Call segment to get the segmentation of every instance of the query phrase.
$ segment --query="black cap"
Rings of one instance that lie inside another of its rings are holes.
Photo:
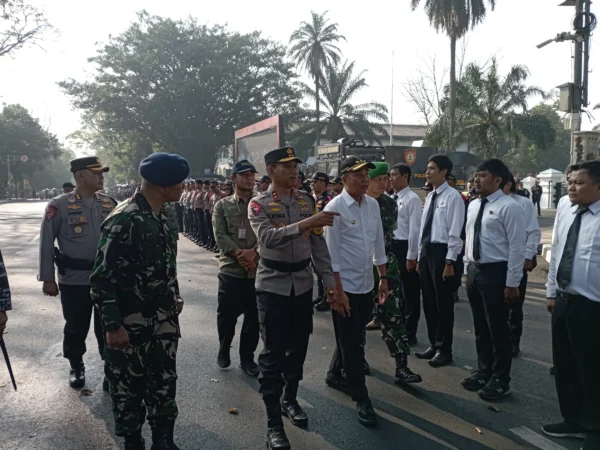
[[[333,180],[333,184],[343,184],[340,176],[336,176]]]
[[[72,173],[82,170],[91,170],[95,172],[108,172],[109,168],[102,165],[97,157],[84,157],[70,161],[71,168],[70,169]]]
[[[293,161],[300,163],[303,161],[297,157],[293,148],[291,147],[283,147],[266,153],[264,157],[266,165],[277,163],[283,163]]]
[[[446,176],[446,180],[451,180],[455,182],[455,184],[457,180],[455,176],[451,174]]]
[[[203,183],[205,185],[209,185],[210,183],[210,181],[208,180],[204,180]]]
[[[62,186],[63,190],[65,188],[75,188],[75,186],[70,182],[65,182]]]
[[[324,181],[327,185],[329,182],[329,177],[326,173],[322,172],[317,172],[313,175],[312,180],[313,181]]]
[[[302,183],[304,183],[306,179],[306,178],[305,174],[301,171],[299,171],[299,177]]]
[[[349,156],[341,162],[341,174],[343,174],[359,170],[363,168],[374,169],[376,165],[356,156]]]
[[[219,184],[219,181],[215,179],[213,179],[209,181],[209,184],[212,185]]]
[[[197,184],[203,184],[203,180],[199,179],[196,179],[195,182]]]
[[[232,169],[232,175],[239,173],[243,173],[246,172],[251,171],[255,173],[257,172],[255,167],[252,163],[245,159],[244,159],[235,163],[235,164]]]
[[[264,182],[271,183],[271,180],[269,176],[265,175],[264,175],[260,178],[260,182]]]

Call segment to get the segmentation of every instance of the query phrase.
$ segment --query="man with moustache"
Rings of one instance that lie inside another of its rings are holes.
[[[312,194],[315,200],[318,212],[322,212],[332,198],[327,189],[329,182],[329,177],[324,172],[316,172],[313,176],[311,184],[312,186]],[[317,298],[312,302],[315,306],[315,310],[323,312],[329,310],[329,306],[322,279],[318,278],[317,280],[318,290]]]

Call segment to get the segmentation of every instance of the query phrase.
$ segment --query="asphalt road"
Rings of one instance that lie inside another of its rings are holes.
[[[498,412],[488,409],[489,404],[460,386],[460,382],[476,364],[472,319],[464,291],[456,308],[454,365],[436,370],[411,355],[409,362],[411,368],[423,376],[423,384],[409,388],[400,388],[393,384],[394,365],[377,331],[368,334],[367,357],[374,371],[367,384],[380,421],[378,428],[368,430],[357,423],[353,402],[348,397],[327,387],[324,380],[334,344],[331,319],[327,313],[315,313],[314,328],[299,397],[310,418],[309,430],[301,430],[285,423],[293,449],[474,449],[502,449],[541,448],[549,450],[580,448],[581,440],[547,440],[539,435],[541,425],[560,419],[553,380],[548,371],[551,361],[549,316],[544,307],[545,301],[542,279],[530,282],[521,355],[514,362],[512,372],[512,395],[496,403]],[[101,390],[102,364],[95,350],[92,332],[88,340],[88,352],[85,356],[89,395],[84,396],[68,387],[68,363],[62,356],[62,316],[59,299],[44,297],[37,281],[39,229],[45,202],[28,202],[0,204],[0,245],[7,268],[13,296],[14,310],[10,312],[6,340],[19,386],[18,392],[13,392],[6,369],[0,361],[0,449],[87,450],[121,448],[120,440],[114,436],[110,397]],[[232,351],[233,361],[231,369],[221,371],[215,363],[218,344],[216,325],[217,259],[182,237],[178,262],[180,287],[186,303],[181,319],[183,336],[178,357],[178,399],[180,414],[176,427],[176,440],[182,450],[217,449],[260,449],[265,447],[266,419],[256,380],[247,377],[237,367],[237,351]],[[417,350],[425,348],[425,325],[422,319]],[[238,415],[228,413],[231,407],[238,409]]]

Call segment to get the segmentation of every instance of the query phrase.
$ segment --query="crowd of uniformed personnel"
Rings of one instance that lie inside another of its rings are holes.
[[[358,421],[365,426],[378,423],[364,379],[370,370],[365,353],[366,329],[379,329],[396,366],[396,384],[420,383],[421,377],[408,368],[411,347],[419,343],[416,336],[421,309],[426,320],[428,348],[414,354],[436,368],[452,363],[454,307],[465,261],[467,296],[473,316],[478,364],[473,373],[462,381],[463,387],[492,402],[510,393],[511,358],[518,356],[528,272],[535,268],[540,231],[532,201],[519,194],[514,177],[500,159],[485,160],[477,169],[468,197],[453,189],[452,162],[445,154],[430,157],[426,174],[431,187],[424,204],[409,187],[411,168],[405,164],[371,163],[351,155],[341,162],[340,176],[333,179],[317,171],[307,187],[293,148],[285,147],[265,154],[267,173],[259,178],[253,163],[242,159],[233,166],[231,180],[220,185],[216,180],[188,180],[190,166],[178,155],[154,153],[140,163],[141,184],[120,205],[103,193],[103,174],[110,170],[93,157],[71,161],[76,188],[52,200],[46,208],[41,230],[39,279],[45,295],[60,295],[65,323],[63,356],[71,363],[69,382],[74,389],[85,385],[84,347],[92,315],[99,351],[105,362],[105,389],[110,391],[117,435],[123,437],[128,450],[145,449],[141,428],[146,417],[152,429],[152,450],[177,450],[173,429],[178,412],[176,401],[176,357],[183,300],[177,283],[176,260],[179,232],[219,256],[217,325],[219,340],[216,362],[223,369],[231,365],[230,349],[239,316],[244,315],[239,347],[239,367],[250,377],[258,376],[267,416],[267,448],[291,449],[281,416],[304,428],[309,418],[296,399],[312,330],[313,310],[330,310],[336,342],[325,384],[353,397]],[[559,203],[548,280],[548,309],[552,314],[553,349],[557,389],[563,422],[542,427],[547,435],[585,437],[584,450],[600,448],[600,363],[595,353],[600,315],[600,161],[588,161],[570,167],[567,172],[569,191]],[[1,291],[0,306],[0,337],[11,305],[6,274],[0,270]],[[261,337],[264,344],[257,361],[254,357]],[[312,298],[316,274],[317,298]],[[54,266],[58,267],[58,285],[55,280]]]

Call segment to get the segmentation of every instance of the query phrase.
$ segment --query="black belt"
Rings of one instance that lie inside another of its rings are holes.
[[[593,301],[584,296],[576,294],[572,294],[562,291],[558,290],[560,291],[557,291],[557,297],[569,304],[580,304],[589,302]],[[592,302],[595,303],[599,303],[597,302]]]
[[[311,259],[309,258],[305,260],[298,262],[290,263],[272,260],[261,257],[260,260],[261,262],[266,268],[280,272],[289,273],[298,272],[303,270],[310,265]]]
[[[63,267],[67,269],[85,271],[94,269],[94,261],[91,261],[66,257],[62,257],[64,258],[63,263]]]
[[[509,264],[505,261],[496,262],[488,263],[481,263],[473,261],[470,261],[469,264],[470,266],[471,264],[479,270],[489,270],[497,268],[507,268],[507,264]]]

